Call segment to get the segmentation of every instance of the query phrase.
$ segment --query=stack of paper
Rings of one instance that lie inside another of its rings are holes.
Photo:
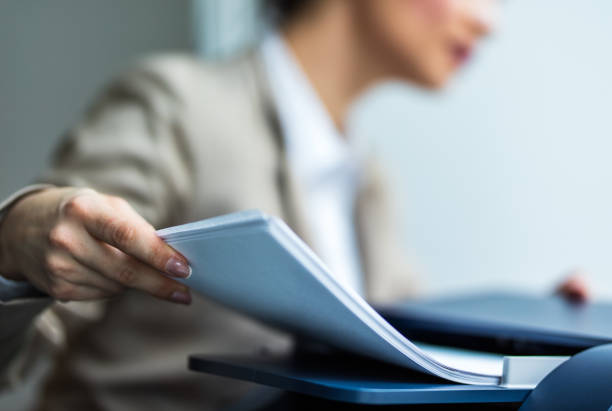
[[[503,384],[503,356],[479,356],[464,352],[432,351],[430,355],[402,335],[381,317],[359,294],[342,286],[327,269],[325,265],[310,249],[283,221],[256,211],[246,211],[162,230],[157,233],[188,258],[193,270],[192,276],[183,282],[209,298],[265,323],[290,332],[359,354],[397,365],[428,373],[460,383],[492,385]],[[518,381],[514,377],[513,384],[531,386],[538,382],[525,378]]]

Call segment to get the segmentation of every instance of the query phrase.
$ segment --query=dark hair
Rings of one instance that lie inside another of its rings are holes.
[[[307,8],[318,0],[263,0],[264,9],[269,18],[275,23],[282,25],[287,23],[292,20],[305,9]]]

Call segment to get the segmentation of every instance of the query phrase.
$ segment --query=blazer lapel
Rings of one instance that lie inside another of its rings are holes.
[[[289,165],[285,142],[280,124],[276,107],[271,93],[269,81],[260,55],[255,53],[251,59],[253,70],[255,76],[258,94],[261,102],[261,106],[263,110],[271,131],[271,135],[277,149],[277,183],[282,204],[283,218],[287,223],[306,243],[312,247],[311,236],[305,219],[304,204],[304,196],[299,184]]]
[[[387,194],[379,168],[374,161],[368,161],[364,170],[363,184],[357,196],[355,208],[355,223],[364,275],[366,296],[375,301],[386,301],[403,297],[414,290],[407,267],[403,262],[405,257],[398,246],[399,242],[396,232],[397,220],[393,217]],[[253,54],[251,61],[256,80],[257,92],[277,150],[277,182],[282,203],[283,217],[290,227],[308,244],[314,249],[305,216],[304,207],[304,195],[300,186],[290,168],[282,131],[271,92],[269,81],[259,54]]]
[[[379,164],[373,159],[369,159],[364,168],[361,188],[358,193],[355,208],[355,223],[365,279],[366,298],[373,302],[384,303],[408,297],[415,294],[416,289],[411,268],[407,261],[404,248],[401,244],[401,239],[398,233],[398,220],[384,179]]]

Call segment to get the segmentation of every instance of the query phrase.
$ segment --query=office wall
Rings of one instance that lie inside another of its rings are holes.
[[[386,87],[365,99],[356,111],[354,128],[374,141],[389,167],[402,200],[403,230],[415,264],[422,270],[427,292],[442,293],[491,288],[513,288],[546,293],[563,272],[574,267],[581,267],[589,273],[596,297],[612,298],[612,161],[612,53],[609,48],[612,37],[612,2],[605,0],[512,0],[504,3],[501,27],[451,87],[441,94],[433,95],[401,86]]]
[[[137,56],[160,50],[189,49],[192,45],[191,16],[191,2],[187,0],[168,1],[164,0],[56,0],[43,2],[34,0],[3,0],[0,4],[0,166],[0,198],[32,180],[45,165],[50,151],[63,131],[75,120],[100,86]]]

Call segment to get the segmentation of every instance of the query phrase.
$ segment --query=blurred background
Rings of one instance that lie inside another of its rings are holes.
[[[372,91],[355,106],[349,123],[353,134],[369,142],[384,159],[397,190],[406,245],[423,279],[424,290],[431,295],[495,287],[547,292],[566,270],[579,267],[588,272],[598,298],[612,298],[612,166],[610,159],[612,144],[612,54],[608,45],[612,36],[612,2],[605,0],[514,0],[506,3],[499,30],[451,87],[441,94],[430,94],[405,85],[389,84]],[[136,59],[158,51],[193,51],[209,58],[225,58],[252,43],[265,28],[259,18],[257,0],[104,0],[55,0],[49,3],[32,0],[4,0],[0,6],[0,165],[0,198],[29,183],[45,166],[53,146],[105,82]]]
[[[612,51],[612,2],[605,0],[515,0],[505,3],[501,28],[448,90],[434,95],[400,84],[387,84],[363,97],[351,114],[350,129],[383,157],[398,194],[406,245],[415,266],[422,274],[423,289],[428,295],[491,289],[516,289],[539,293],[549,292],[567,270],[578,267],[587,272],[597,299],[612,299],[612,160]],[[258,2],[251,0],[56,0],[47,3],[34,0],[2,0],[0,10],[0,199],[32,181],[47,163],[51,151],[63,132],[75,121],[100,87],[119,71],[141,56],[160,51],[196,52],[208,58],[224,58],[249,45],[265,28],[258,16]]]
[[[399,84],[387,85],[370,93],[355,107],[350,124],[353,134],[369,141],[384,158],[398,193],[406,243],[416,266],[422,273],[426,293],[441,293],[507,287],[545,291],[568,269],[581,268],[588,272],[598,297],[612,297],[612,260],[609,249],[612,242],[612,165],[609,160],[612,147],[612,56],[608,45],[612,35],[612,3],[605,0],[515,0],[505,3],[499,32],[490,39],[464,73],[443,94],[430,94]],[[103,84],[137,58],[158,51],[194,51],[208,58],[225,58],[252,43],[263,29],[256,0],[104,0],[56,0],[50,3],[31,0],[4,0],[0,6],[0,165],[0,198],[30,182],[45,165],[53,146]]]

